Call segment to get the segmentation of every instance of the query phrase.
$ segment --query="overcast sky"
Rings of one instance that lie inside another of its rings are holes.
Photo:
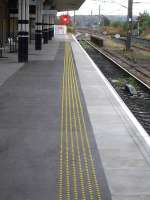
[[[125,8],[128,4],[128,0],[86,0],[83,4],[77,12],[76,10],[76,14],[81,15],[88,15],[92,13],[94,15],[98,14],[99,12],[99,5],[101,5],[101,14],[104,15],[127,15],[127,8]],[[144,12],[142,11],[147,10],[150,14],[150,0],[134,0],[133,9],[133,14],[138,16],[139,12]],[[73,13],[71,12],[68,14],[72,15]],[[139,2],[141,3],[138,3]]]

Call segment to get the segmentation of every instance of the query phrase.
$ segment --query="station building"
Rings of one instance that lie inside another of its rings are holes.
[[[14,51],[18,50],[18,62],[28,62],[28,44],[31,39],[35,39],[35,50],[42,50],[42,37],[45,45],[49,41],[47,40],[51,40],[53,35],[53,26],[55,22],[55,18],[57,13],[57,11],[70,10],[78,9],[80,5],[85,1],[83,0],[79,0],[77,1],[73,0],[69,2],[65,0],[27,0],[2,0],[0,3],[0,37],[1,49],[8,43],[10,44],[10,50]]]
[[[8,36],[9,24],[9,20],[8,5],[8,1],[6,0],[1,0],[0,3],[0,41],[1,43],[6,42]]]

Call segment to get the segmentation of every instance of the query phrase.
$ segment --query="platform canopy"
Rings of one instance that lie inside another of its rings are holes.
[[[59,11],[74,10],[80,9],[79,8],[85,0],[43,0],[44,5],[49,9],[53,9]],[[5,0],[7,3],[8,1],[10,6],[8,7],[14,7],[18,6],[17,5],[18,0]],[[30,4],[32,5],[36,4],[36,0],[30,0]]]
[[[75,10],[79,9],[79,8],[85,0],[45,0],[45,3],[49,5],[53,5],[55,9],[59,11],[70,10]]]

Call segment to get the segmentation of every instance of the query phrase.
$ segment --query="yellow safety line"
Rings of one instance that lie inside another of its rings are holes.
[[[88,137],[87,132],[87,128],[86,128],[84,116],[83,111],[83,107],[81,101],[81,99],[78,86],[76,75],[75,68],[73,65],[73,82],[75,83],[75,87],[77,92],[76,101],[80,102],[79,103],[79,109],[77,104],[78,113],[79,111],[81,114],[82,122],[84,131],[83,131],[85,138],[86,143],[88,152],[90,158],[91,164],[92,174],[96,187],[96,196],[98,200],[101,200],[101,196],[100,187],[97,180],[95,166],[94,167],[94,162],[93,160],[91,151]]]
[[[59,174],[59,199],[62,200],[63,198],[63,138],[64,126],[63,128],[64,120],[64,103],[65,97],[64,99],[65,95],[65,74],[66,70],[65,59],[64,57],[64,69],[63,73],[62,86],[61,103],[61,121],[60,136],[60,159]]]
[[[79,141],[78,137],[78,133],[76,132],[78,132],[77,125],[75,124],[77,124],[76,120],[76,116],[74,116],[74,118],[75,122],[74,120],[75,126],[76,138],[77,144],[78,150],[77,148],[78,154],[78,162],[79,166],[80,178],[81,189],[82,197],[83,200],[86,199],[85,191],[84,186],[85,183],[84,182],[83,177],[82,166],[80,154],[79,148],[79,144],[78,139]],[[68,48],[68,49],[69,55],[69,60],[71,57],[70,53],[71,53],[70,49]],[[71,59],[69,65],[70,63],[70,67],[72,63],[71,64]],[[67,45],[67,47],[70,47],[68,45]],[[76,113],[75,111],[74,114]]]
[[[69,74],[70,64],[70,56],[68,50],[67,53],[67,78],[68,90],[68,94],[69,110],[69,117],[70,121],[68,126],[70,127],[70,131],[71,145],[71,151],[72,161],[71,159],[72,175],[73,184],[74,198],[76,200],[78,200],[77,184],[76,166],[75,161],[75,156],[74,145],[73,134],[72,119],[71,105],[70,94],[70,86],[69,88],[70,84]]]
[[[61,104],[61,116],[60,139],[60,150],[59,183],[58,181],[59,187],[59,200],[63,200],[64,196],[66,200],[71,200],[71,191],[70,184],[72,179],[73,193],[73,199],[78,200],[79,198],[79,193],[78,189],[82,190],[81,191],[82,200],[86,200],[87,193],[85,189],[86,181],[87,179],[87,187],[89,195],[90,200],[95,200],[95,195],[97,200],[101,200],[100,188],[96,176],[96,172],[88,138],[83,111],[83,107],[81,101],[80,96],[76,74],[75,70],[75,66],[73,58],[71,46],[67,43],[65,43],[64,68],[62,83]],[[77,172],[78,170],[79,177],[80,189],[77,183]],[[83,160],[84,166],[82,163],[81,156],[83,152]],[[80,148],[79,141],[81,138],[81,146]],[[71,151],[71,156],[69,153],[69,148]],[[95,194],[94,190],[96,191],[96,195]],[[69,160],[69,155],[71,157]],[[70,176],[72,178],[70,181]],[[91,176],[90,173],[90,169],[91,171]],[[65,175],[65,177],[62,176]]]
[[[77,116],[80,127],[80,131],[82,144],[82,148],[84,157],[85,169],[88,181],[88,186],[90,187],[88,187],[91,198],[91,199],[95,198],[93,196],[93,192],[90,178],[89,174],[88,165],[88,161],[84,146],[84,144],[81,129],[81,125],[80,120],[81,122],[80,117],[80,113],[78,112],[77,114],[79,115]],[[70,59],[71,57],[71,53],[72,53],[70,48]],[[71,64],[73,65],[73,59]]]
[[[66,81],[66,89],[65,87],[66,95],[65,93],[66,97],[66,111],[65,109],[66,115],[65,127],[66,141],[66,199],[69,200],[70,200],[70,177],[69,162],[69,151],[68,136],[68,120],[69,122],[68,117],[68,91],[67,82],[68,76],[68,72],[65,73],[67,74]],[[68,71],[68,60],[69,58],[67,52],[65,52],[66,56],[66,61],[65,65],[66,65]],[[66,50],[66,47],[65,48]]]
[[[69,73],[70,71],[70,59],[67,61],[69,62],[68,65],[68,72],[67,70],[68,74],[68,91],[69,95],[68,93],[69,99],[69,108],[70,124],[69,122],[70,126],[70,131],[71,145],[72,161],[72,175],[73,183],[74,199],[77,200],[78,200],[77,184],[77,177],[76,170],[75,155],[73,134],[72,118],[71,105],[71,94],[70,79]],[[69,51],[68,53],[68,57],[70,58]]]
[[[90,176],[89,171],[88,154],[87,156],[84,144],[84,141],[82,128],[80,116],[79,110],[79,106],[76,98],[76,92],[74,84],[74,80],[73,83],[73,88],[75,99],[76,110],[77,116],[76,115],[78,123],[79,124],[80,134],[82,148],[84,161],[85,172],[87,179],[88,189],[90,197],[91,200],[94,200],[94,194],[93,190]],[[73,74],[71,70],[71,78],[73,81],[73,76],[72,76]],[[73,68],[73,60],[72,63],[71,67]],[[71,54],[70,55],[71,57]]]
[[[71,72],[69,69],[69,75],[70,79],[69,83],[70,87],[70,91],[72,103],[73,113],[73,119],[75,130],[74,130],[75,132],[74,133],[76,141],[77,154],[78,164],[79,175],[80,183],[81,188],[82,200],[86,200],[85,190],[83,177],[83,173],[81,161],[80,149],[79,144],[78,132],[77,127],[76,115],[75,106],[73,102],[74,102],[72,83],[71,76]]]

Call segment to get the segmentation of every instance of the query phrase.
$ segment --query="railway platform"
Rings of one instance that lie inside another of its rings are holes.
[[[150,140],[148,135],[131,113],[104,76],[82,48],[76,39],[70,35],[57,37],[44,46],[43,51],[35,51],[31,44],[29,55],[29,62],[25,64],[14,65],[13,69],[9,68],[14,60],[0,60],[0,70],[3,69],[3,73],[5,77],[0,83],[0,194],[0,199],[3,200],[53,200],[57,199],[62,200],[136,200],[150,200]],[[6,68],[1,67],[5,64]]]

